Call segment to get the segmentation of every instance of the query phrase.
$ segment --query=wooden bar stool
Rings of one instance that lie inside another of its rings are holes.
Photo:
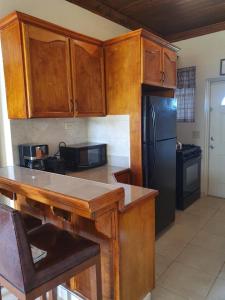
[[[22,217],[24,221],[25,227],[27,231],[31,230],[37,227],[42,225],[42,221],[39,219],[28,214],[21,212]],[[11,200],[15,200],[15,193],[5,191],[1,189],[0,190],[0,195],[2,195]]]
[[[4,253],[0,258],[0,286],[5,287],[14,294],[21,300],[27,300],[34,299],[41,296],[45,297],[46,293],[55,289],[59,285],[67,281],[72,277],[92,266],[96,266],[97,298],[98,300],[102,300],[101,275],[100,252],[100,245],[79,236],[75,236],[64,230],[62,230],[51,224],[45,224],[31,231],[27,232],[24,225],[21,213],[5,205],[0,204],[0,253]],[[35,264],[33,260],[31,250],[31,244],[45,253],[44,257]],[[51,295],[55,295],[54,291]]]

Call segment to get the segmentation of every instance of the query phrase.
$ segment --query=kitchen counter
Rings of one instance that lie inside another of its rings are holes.
[[[121,211],[127,209],[138,201],[141,201],[148,197],[154,195],[155,197],[158,193],[154,190],[152,190],[141,187],[126,184],[118,183],[115,177],[115,173],[116,173],[128,170],[128,168],[112,166],[108,165],[105,165],[100,167],[86,170],[85,171],[71,172],[67,173],[67,175],[74,177],[95,181],[103,183],[111,184],[116,188],[123,188],[125,192],[124,205],[119,207]]]
[[[86,174],[82,172],[82,177],[90,176],[89,179],[95,174],[95,179],[101,180],[100,172],[105,183],[77,177],[78,173],[74,176],[62,175],[18,167],[12,167],[0,168],[0,193],[10,196],[15,200],[14,204],[17,209],[29,214],[40,218],[45,222],[51,222],[62,228],[73,232],[100,244],[101,252],[101,261],[103,300],[133,300],[142,299],[154,288],[155,240],[155,198],[158,191],[112,182],[111,174],[115,171],[119,173],[122,169],[106,166],[98,170],[90,170]],[[95,299],[95,289],[93,269],[89,269],[72,280],[70,288],[74,287],[88,299]],[[108,174],[108,179],[112,184],[106,184],[104,174]]]
[[[114,174],[125,170],[129,168],[111,166],[107,164],[106,165],[95,168],[90,169],[82,171],[74,172],[68,172],[67,175],[95,181],[109,184],[113,184],[117,182]]]
[[[106,184],[88,180],[62,175],[31,169],[19,167],[15,166],[16,167],[10,167],[0,168],[0,188],[4,188],[5,186],[11,191],[17,193],[23,192],[23,195],[34,199],[37,195],[39,200],[44,201],[54,199],[54,204],[52,201],[52,205],[60,205],[66,210],[71,206],[75,209],[82,210],[84,215],[88,215],[90,216],[95,212],[104,208],[114,202],[122,202],[118,205],[123,208],[124,200],[124,191],[122,187]],[[105,202],[104,197],[106,197]]]

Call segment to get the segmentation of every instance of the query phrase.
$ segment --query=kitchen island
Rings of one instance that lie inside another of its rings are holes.
[[[0,168],[0,192],[15,200],[15,208],[40,218],[45,222],[52,222],[58,226],[99,243],[101,247],[101,254],[103,289],[103,299],[112,300],[112,299],[135,300],[143,299],[154,287],[154,254],[155,232],[155,198],[158,191],[122,184],[109,184],[62,175],[18,167]],[[69,284],[71,289],[76,289],[88,298],[95,299],[95,271],[91,268],[73,279]]]

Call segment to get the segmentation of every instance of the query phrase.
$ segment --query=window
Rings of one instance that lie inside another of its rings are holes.
[[[195,99],[196,77],[196,67],[194,66],[192,67],[188,67],[182,68],[177,70],[177,87],[176,91],[175,96],[177,99],[177,121],[180,122],[194,122],[195,120],[195,110],[194,112],[195,104]]]

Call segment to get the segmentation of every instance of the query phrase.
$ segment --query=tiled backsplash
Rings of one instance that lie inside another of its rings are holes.
[[[88,141],[107,143],[108,147],[107,152],[108,150],[108,158],[109,164],[119,166],[125,166],[125,167],[130,165],[130,138],[129,119],[129,115],[122,115],[118,116],[110,116],[99,118],[88,118]]]
[[[11,121],[11,131],[13,147],[14,163],[17,164],[18,162],[18,145],[25,143],[38,143],[48,144],[49,146],[50,156],[56,153],[58,149],[58,145],[61,140],[68,144],[77,143],[83,142],[87,140],[88,129],[87,128],[88,125],[86,119],[78,119],[68,118],[66,119],[41,119],[23,120],[19,120]],[[69,124],[69,129],[65,129],[65,124]]]
[[[84,118],[49,119],[16,120],[10,121],[11,127],[12,142],[13,146],[14,163],[18,165],[18,144],[27,143],[41,143],[49,145],[50,155],[53,155],[58,149],[58,144],[61,140],[68,144],[80,143],[88,141],[93,142],[100,142],[108,144],[108,160],[110,164],[120,166],[129,166],[130,147],[129,138],[129,116],[106,116],[108,117]]]

